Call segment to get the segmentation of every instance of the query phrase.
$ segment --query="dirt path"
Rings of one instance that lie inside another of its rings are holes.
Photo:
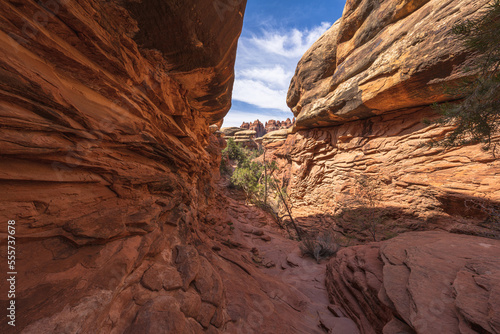
[[[225,235],[221,232],[218,238],[222,245],[216,248],[219,261],[217,261],[226,290],[229,317],[240,320],[229,326],[228,333],[327,333],[344,334],[359,333],[353,321],[344,317],[341,311],[329,302],[324,284],[326,262],[319,264],[313,259],[301,257],[298,242],[287,238],[284,232],[277,227],[268,214],[258,208],[244,205],[239,195],[230,194],[228,213],[232,223],[231,233]]]

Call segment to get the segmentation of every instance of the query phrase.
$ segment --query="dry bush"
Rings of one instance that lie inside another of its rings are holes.
[[[339,251],[341,247],[338,242],[335,234],[331,231],[328,231],[317,234],[315,237],[304,237],[302,241],[299,245],[301,251],[303,256],[309,256],[315,259],[319,263],[321,259],[330,257],[335,255]]]

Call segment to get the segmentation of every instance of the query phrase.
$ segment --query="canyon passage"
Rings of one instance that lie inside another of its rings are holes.
[[[298,63],[285,100],[295,118],[265,122],[246,120],[241,127],[222,127],[231,105],[237,47],[245,16],[246,0],[5,0],[0,3],[0,269],[0,333],[332,333],[336,334],[459,333],[500,333],[500,162],[495,152],[476,142],[450,147],[428,144],[442,139],[454,131],[454,124],[434,122],[440,117],[435,105],[457,104],[466,97],[451,93],[448,89],[477,76],[473,69],[481,58],[449,32],[455,24],[482,18],[491,0],[347,0],[342,15],[308,50]],[[494,148],[499,141],[498,132],[490,138]],[[243,174],[247,169],[260,171],[258,175]]]

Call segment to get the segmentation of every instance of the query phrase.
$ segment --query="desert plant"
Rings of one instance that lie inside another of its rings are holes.
[[[231,177],[231,183],[236,186],[244,190],[248,200],[251,202],[259,201],[263,196],[264,191],[263,186],[259,181],[263,168],[261,164],[257,162],[253,161],[246,160],[241,163],[234,171]]]
[[[340,246],[335,235],[332,231],[326,231],[316,235],[315,237],[305,236],[299,245],[299,247],[303,256],[309,256],[315,259],[319,263],[321,259],[330,257],[336,254],[340,248]]]
[[[296,233],[298,241],[302,239],[301,232],[296,224],[291,212],[291,208],[286,191],[286,186],[281,186],[274,175],[278,168],[275,161],[269,162],[264,159],[263,164],[255,159],[266,152],[259,150],[251,150],[244,148],[229,138],[227,147],[223,150],[222,161],[228,165],[228,161],[232,160],[237,162],[237,166],[232,173],[230,180],[230,186],[241,189],[245,192],[247,201],[256,205],[271,213],[275,219],[280,228],[288,228],[288,224],[282,223],[283,217],[288,217],[290,222]],[[269,194],[274,195],[274,200],[269,199]],[[221,164],[221,172],[224,170]],[[285,212],[281,216],[280,212]]]

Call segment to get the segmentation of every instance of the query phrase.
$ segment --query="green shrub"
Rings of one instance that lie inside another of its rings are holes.
[[[227,147],[222,151],[221,174],[231,175],[229,186],[241,189],[245,192],[247,201],[271,212],[277,223],[280,228],[289,227],[285,224],[282,224],[282,218],[287,215],[290,219],[291,223],[297,234],[297,238],[301,241],[301,234],[291,214],[291,206],[287,203],[286,188],[279,185],[273,173],[278,170],[276,162],[267,163],[265,160],[265,152],[262,150],[251,150],[243,147],[237,143],[232,139],[227,140]],[[237,161],[237,166],[231,174],[230,160]],[[263,154],[264,152],[264,164],[254,160]],[[279,211],[285,211],[285,215],[280,216]]]
[[[235,142],[234,139],[231,138],[227,140],[227,147],[222,151],[222,155],[223,159],[236,161],[240,163],[246,160],[248,155],[248,152],[243,148],[241,144]]]
[[[231,183],[236,186],[244,190],[247,196],[250,201],[255,201],[260,199],[263,195],[264,186],[259,182],[263,171],[263,166],[259,163],[252,161],[246,160],[241,163],[234,171],[231,177]]]

